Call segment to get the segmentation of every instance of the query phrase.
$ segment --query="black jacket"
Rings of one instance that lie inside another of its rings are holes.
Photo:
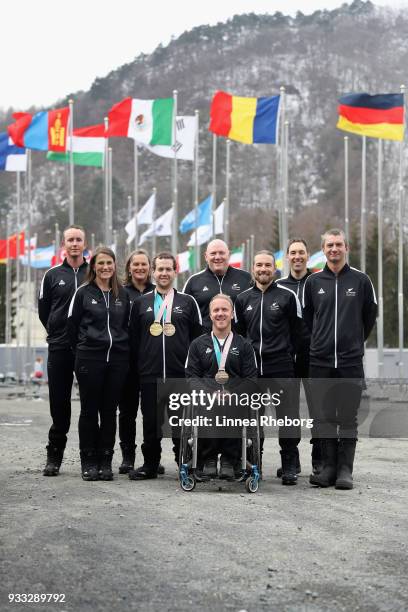
[[[154,284],[149,282],[146,286],[143,292],[141,292],[132,284],[134,283],[129,283],[124,286],[124,288],[128,294],[131,306],[134,302],[137,299],[142,295],[143,295],[150,292],[150,291],[154,290],[155,286]]]
[[[300,303],[295,293],[286,287],[280,286],[279,281],[274,281],[264,293],[256,285],[239,295],[235,303],[235,318],[237,331],[251,340],[257,357],[259,371],[260,375],[268,375],[271,369],[285,369],[288,365],[292,365],[296,349],[296,340],[299,336],[302,316]]]
[[[128,325],[130,310],[128,295],[123,288],[119,288],[119,296],[115,299],[111,291],[106,295],[94,282],[80,286],[74,296],[69,307],[67,328],[71,345],[76,352],[77,358],[110,361],[129,361],[129,342]]]
[[[364,353],[364,343],[374,326],[377,314],[377,304],[375,292],[371,281],[367,275],[356,269],[351,268],[347,263],[336,276],[326,265],[323,270],[310,275],[304,284],[303,297],[303,306],[304,318],[311,332],[310,363],[314,365],[336,368],[361,364]]]
[[[225,274],[220,277],[213,273],[208,266],[203,270],[193,275],[188,279],[182,291],[194,297],[198,304],[203,318],[203,326],[207,331],[211,331],[212,325],[209,315],[209,305],[211,298],[220,293],[230,296],[234,304],[237,295],[252,286],[252,280],[251,276],[248,272],[229,266]]]
[[[63,350],[69,349],[70,345],[67,332],[67,316],[70,303],[73,296],[78,287],[83,283],[87,271],[88,265],[84,260],[79,268],[75,269],[70,266],[65,258],[63,263],[50,269],[45,273],[41,283],[38,300],[38,312],[40,320],[47,332],[47,340],[50,350]]]
[[[300,334],[296,341],[296,361],[301,360],[304,362],[309,362],[310,340],[311,335],[309,327],[303,319],[300,328]],[[285,277],[281,277],[277,282],[281,285],[291,289],[296,295],[300,302],[302,301],[303,287],[306,280],[312,273],[309,269],[301,279],[297,279],[290,273]]]
[[[154,382],[158,379],[177,378],[183,378],[186,358],[191,341],[202,333],[202,319],[197,303],[191,296],[175,291],[172,309],[171,321],[177,330],[173,336],[165,336],[163,333],[157,337],[150,334],[150,326],[154,321],[154,308],[155,290],[143,295],[133,303],[130,319],[130,336],[132,352],[131,365],[136,363],[142,382]]]

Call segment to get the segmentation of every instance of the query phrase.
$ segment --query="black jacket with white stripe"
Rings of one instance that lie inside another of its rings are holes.
[[[88,263],[84,260],[80,267],[74,270],[68,263],[66,258],[63,263],[50,269],[45,273],[41,283],[38,300],[38,312],[40,320],[47,332],[47,340],[50,350],[66,350],[70,348],[70,344],[67,332],[67,316],[70,303],[73,296],[78,287],[84,282],[88,267]]]
[[[187,281],[182,291],[194,297],[198,304],[203,318],[203,326],[207,331],[211,331],[212,325],[209,315],[209,303],[214,296],[220,293],[230,296],[233,303],[239,294],[249,288],[252,284],[252,277],[248,272],[228,266],[226,273],[222,276],[218,276],[210,270],[208,266],[203,270],[192,275]]]
[[[310,341],[311,333],[306,323],[303,319],[301,326],[301,331],[296,343],[296,361],[301,360],[303,364],[309,362]],[[291,289],[296,295],[300,302],[302,301],[303,287],[306,280],[312,273],[310,270],[307,270],[305,275],[300,279],[296,279],[290,272],[288,276],[282,277],[278,280],[279,284]]]
[[[323,270],[315,273],[308,277],[304,285],[303,294],[303,308],[304,318],[311,332],[310,365],[338,368],[345,366],[360,365],[364,354],[364,344],[375,324],[377,313],[377,303],[374,288],[370,279],[366,274],[346,264],[338,274],[333,273],[326,264]]]
[[[202,320],[200,311],[196,301],[191,296],[175,291],[172,309],[171,321],[176,329],[174,336],[165,336],[163,333],[157,337],[150,334],[150,327],[154,320],[154,310],[155,290],[143,295],[133,303],[130,319],[130,337],[132,354],[131,361],[132,367],[136,364],[142,382],[154,382],[159,379],[164,380],[170,378],[184,378],[185,363],[189,347],[192,340],[202,334]]]
[[[260,375],[267,375],[271,369],[285,369],[288,365],[292,365],[296,351],[296,342],[301,330],[302,316],[300,303],[294,292],[275,281],[263,292],[256,285],[238,296],[235,305],[235,316],[236,328],[238,332],[250,339],[255,350]]]

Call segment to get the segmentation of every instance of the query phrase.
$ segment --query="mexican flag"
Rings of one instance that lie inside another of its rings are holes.
[[[243,264],[243,255],[244,255],[242,246],[231,250],[229,265],[235,268],[242,268]]]
[[[173,144],[173,120],[174,102],[173,98],[168,98],[151,100],[133,99],[129,97],[114,105],[109,112],[108,116],[109,122],[107,137],[125,137],[132,138],[138,143],[142,145],[164,145],[169,146]]]
[[[97,125],[74,129],[72,139],[73,161],[75,165],[85,166],[104,167],[105,135],[105,127],[102,123]],[[47,152],[47,160],[69,163],[70,161],[71,140],[68,136],[67,141],[67,151],[63,153]]]
[[[190,272],[194,270],[194,250],[190,249],[181,253],[177,255],[177,272],[180,273],[186,272]]]

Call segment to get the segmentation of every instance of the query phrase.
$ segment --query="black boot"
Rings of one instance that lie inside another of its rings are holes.
[[[80,453],[81,463],[82,479],[86,481],[95,481],[99,479],[98,468],[97,455],[95,451],[91,449],[86,450],[81,450]]]
[[[299,453],[298,447],[296,447],[296,474],[297,474],[301,473],[301,469]],[[280,478],[282,477],[283,469],[282,467],[281,467],[277,469],[277,477]]]
[[[109,481],[113,480],[112,464],[113,450],[106,449],[100,450],[98,454],[99,458],[99,479],[102,480]]]
[[[323,467],[322,455],[321,444],[321,440],[317,438],[312,438],[310,442],[312,445],[312,451],[311,455],[312,461],[312,473],[315,475],[320,473]]]
[[[282,485],[293,485],[297,484],[297,479],[296,458],[298,455],[298,451],[297,447],[293,447],[295,448],[283,449],[280,451],[282,463]]]
[[[135,457],[135,452],[136,446],[129,446],[120,442],[120,446],[122,451],[122,459],[123,457],[122,463],[119,467],[119,474],[125,474],[129,473],[129,471],[134,469]]]
[[[319,474],[311,474],[309,481],[311,484],[322,487],[334,486],[336,479],[337,457],[337,439],[321,439],[320,443],[322,455],[323,467]]]
[[[335,488],[340,489],[349,490],[353,488],[353,479],[352,475],[356,444],[356,439],[340,439],[339,441],[337,455],[337,477],[335,483]]]
[[[60,467],[62,462],[64,450],[54,446],[48,443],[47,450],[47,457],[46,464],[43,471],[43,476],[58,476]]]

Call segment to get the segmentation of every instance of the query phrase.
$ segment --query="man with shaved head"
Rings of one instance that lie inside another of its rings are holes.
[[[221,293],[230,296],[233,303],[238,295],[252,285],[251,275],[247,272],[243,270],[236,269],[229,265],[230,252],[226,243],[218,238],[209,242],[205,254],[205,258],[207,265],[205,269],[191,276],[187,281],[182,291],[192,296],[197,300],[203,319],[203,326],[207,331],[211,331],[212,326],[209,314],[209,305],[212,298],[216,295]]]

